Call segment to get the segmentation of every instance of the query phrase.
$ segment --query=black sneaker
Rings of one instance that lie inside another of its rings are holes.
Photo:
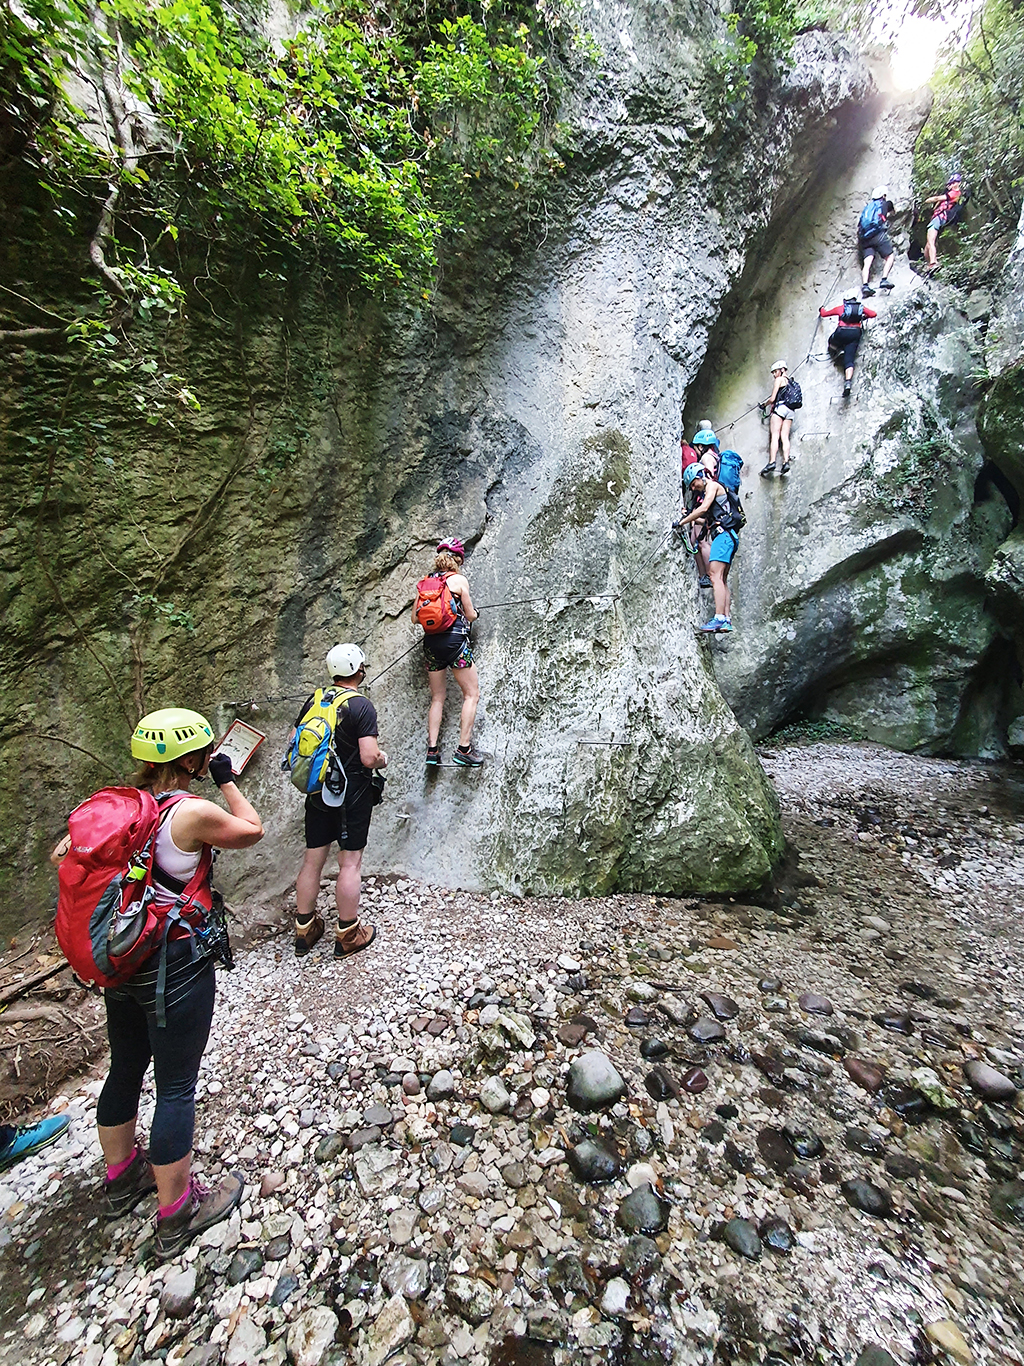
[[[426,755],[426,766],[440,766],[442,761],[439,747],[428,747]]]
[[[760,477],[769,477],[774,476],[777,467],[773,461],[760,470]]]
[[[482,766],[486,757],[471,745],[468,750],[464,750],[460,747],[453,752],[453,762],[459,766],[473,767]]]
[[[852,390],[852,382],[847,380],[844,384],[843,393],[843,398],[849,398]]]
[[[158,1218],[154,1250],[157,1261],[166,1261],[177,1255],[201,1232],[228,1217],[240,1202],[244,1189],[244,1182],[238,1173],[230,1173],[212,1190],[206,1190],[193,1175],[190,1181],[189,1193],[181,1209],[174,1214],[164,1218]]]
[[[889,279],[885,278],[879,282],[879,288],[887,292],[892,291],[895,287],[894,283]]]
[[[703,575],[698,578],[698,587],[706,590],[712,587],[710,577],[706,575]]]
[[[117,1219],[128,1213],[147,1195],[157,1188],[148,1153],[138,1148],[132,1163],[117,1177],[104,1183],[104,1191],[108,1218]]]
[[[876,292],[874,288],[868,284],[862,284],[862,297],[873,297]]]

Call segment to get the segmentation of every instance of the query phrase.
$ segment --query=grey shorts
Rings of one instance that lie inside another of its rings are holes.
[[[773,413],[784,420],[791,420],[795,415],[795,410],[782,403],[777,403],[773,409]]]
[[[883,232],[868,240],[860,239],[859,247],[862,260],[876,254],[886,259],[894,253],[894,248],[891,240],[887,233]]]

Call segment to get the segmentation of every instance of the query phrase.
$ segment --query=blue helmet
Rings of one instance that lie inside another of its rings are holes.
[[[683,470],[683,481],[687,491],[697,478],[707,478],[707,472],[702,464],[698,462],[692,462]]]
[[[718,447],[719,440],[713,430],[701,430],[696,433],[693,438],[692,445],[696,447],[704,447],[711,446]]]

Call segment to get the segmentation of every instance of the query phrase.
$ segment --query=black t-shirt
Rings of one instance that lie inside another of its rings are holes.
[[[355,779],[360,786],[370,773],[361,762],[358,740],[363,736],[378,736],[378,720],[374,704],[362,694],[353,695],[339,708],[335,737],[335,748],[350,781]],[[313,704],[314,694],[310,694],[295,720],[296,728]],[[340,685],[334,685],[340,691]]]

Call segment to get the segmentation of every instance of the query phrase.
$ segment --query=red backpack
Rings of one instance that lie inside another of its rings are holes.
[[[212,904],[210,877],[212,851],[205,845],[196,871],[171,905],[155,905],[154,870],[155,838],[162,821],[187,794],[174,791],[158,801],[150,792],[133,788],[111,787],[102,789],[81,803],[69,816],[70,848],[59,867],[59,890],[55,929],[59,945],[76,975],[86,984],[109,989],[125,983],[158,949],[161,953],[157,989],[158,1024],[163,1016],[162,984],[166,974],[166,947],[168,932],[177,923],[191,930],[202,924]],[[161,880],[170,886],[170,879],[161,872]]]
[[[684,471],[689,465],[700,462],[701,457],[692,445],[683,440],[681,444],[682,460],[682,470]]]
[[[447,582],[448,573],[440,575],[431,575],[417,582],[417,595],[414,611],[415,618],[427,634],[433,634],[449,630],[456,624],[458,617]]]

